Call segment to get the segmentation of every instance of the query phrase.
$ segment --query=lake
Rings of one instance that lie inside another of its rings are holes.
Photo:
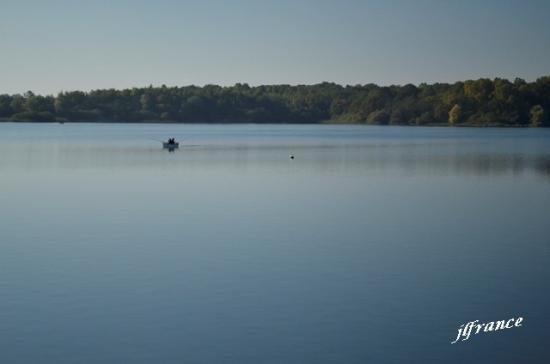
[[[495,129],[306,125],[46,124],[0,123],[0,363],[487,363],[549,362],[550,283],[550,129]],[[473,320],[493,321],[523,316],[523,327],[477,335],[451,346],[460,325]],[[181,149],[171,152],[162,149],[160,141],[171,137],[181,141]]]

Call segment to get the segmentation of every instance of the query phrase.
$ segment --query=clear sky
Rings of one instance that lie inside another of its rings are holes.
[[[154,85],[201,85],[210,83],[226,85],[242,82],[252,84],[308,84],[326,81],[348,84],[378,83],[382,85],[429,82],[446,82],[483,77],[525,78],[529,81],[550,73],[550,1],[546,0],[275,0],[178,1],[174,0],[0,0],[0,93],[16,93],[32,90],[38,93],[56,93],[62,90],[113,88]]]

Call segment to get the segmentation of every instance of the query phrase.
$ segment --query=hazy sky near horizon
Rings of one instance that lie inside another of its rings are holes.
[[[106,0],[84,1],[56,0],[0,0],[0,93],[18,93],[30,90],[39,93],[56,93],[62,90],[136,87],[149,85],[232,84],[243,81],[252,84],[308,84],[326,81],[348,84],[375,83],[385,85],[391,84],[447,82],[484,77],[524,78],[531,81],[542,75],[550,75],[550,27],[548,23],[550,0],[464,0],[460,1],[412,0],[226,0],[182,1],[170,0]]]

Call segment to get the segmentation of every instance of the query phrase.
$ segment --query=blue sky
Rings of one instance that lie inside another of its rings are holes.
[[[56,93],[62,90],[113,88],[153,85],[200,85],[212,83],[226,85],[242,82],[252,84],[308,84],[326,81],[348,84],[375,83],[385,85],[391,84],[447,82],[484,77],[524,78],[530,80],[550,73],[550,0],[465,0],[459,1],[415,0],[285,0],[269,1],[236,0],[232,1],[118,0],[73,1],[65,0],[0,0],[0,93],[16,93],[32,90],[39,93]]]

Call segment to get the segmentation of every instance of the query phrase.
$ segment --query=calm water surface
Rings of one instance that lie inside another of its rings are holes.
[[[550,318],[550,130],[366,127],[355,126],[32,124],[0,124],[0,363],[418,363],[549,362]],[[466,342],[451,345],[460,324],[477,319],[485,322],[523,316],[524,327],[476,336]],[[183,147],[172,153],[160,148],[159,139],[183,138]]]

